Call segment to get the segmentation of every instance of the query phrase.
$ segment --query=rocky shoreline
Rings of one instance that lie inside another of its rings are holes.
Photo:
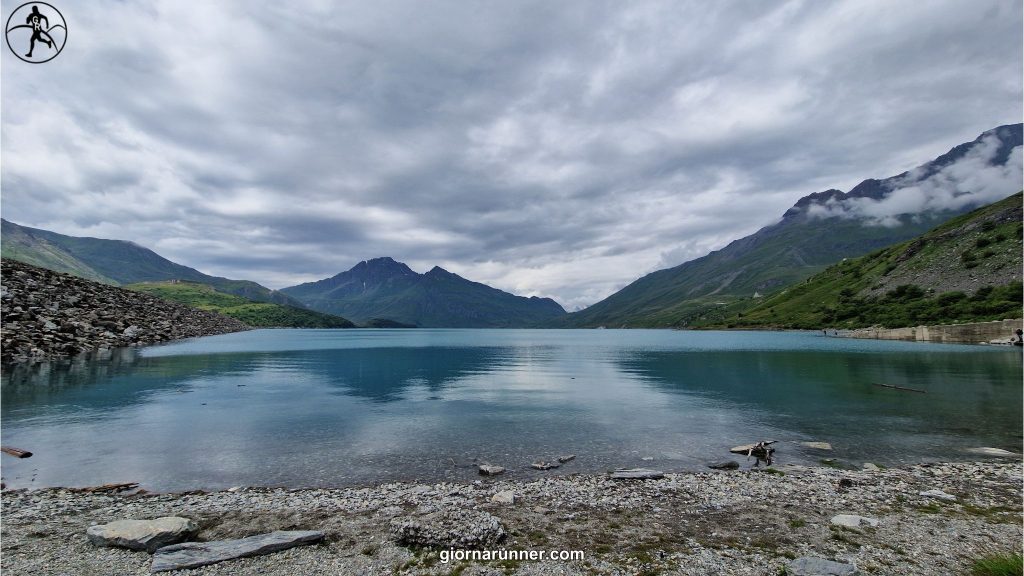
[[[144,551],[97,547],[85,537],[89,526],[119,520],[178,516],[194,521],[201,541],[242,538],[279,530],[323,532],[322,542],[268,555],[234,560],[171,574],[470,574],[723,574],[770,575],[803,573],[809,558],[828,560],[837,572],[886,575],[966,573],[973,560],[990,553],[1020,552],[1022,533],[1022,463],[990,462],[929,464],[897,469],[859,470],[788,466],[765,470],[670,473],[653,480],[614,480],[608,475],[561,476],[523,482],[485,476],[473,483],[395,484],[335,489],[236,488],[212,493],[76,492],[68,489],[8,490],[0,495],[3,517],[0,549],[3,568],[11,574],[149,574],[152,557]],[[571,561],[441,561],[440,550],[461,543],[507,550],[582,550],[585,558]]]
[[[89,351],[151,344],[186,338],[236,332],[251,329],[248,325],[226,316],[164,301],[154,297],[56,272],[4,258],[0,264],[3,279],[0,288],[0,318],[3,328],[1,362],[5,364],[70,357]]]

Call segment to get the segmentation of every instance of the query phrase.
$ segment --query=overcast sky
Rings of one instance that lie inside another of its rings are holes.
[[[788,2],[408,1],[305,2],[51,0],[68,20],[69,40],[60,56],[45,65],[26,64],[2,50],[2,212],[11,221],[69,234],[131,240],[206,273],[253,280],[277,288],[333,275],[365,259],[388,255],[422,272],[435,265],[518,294],[554,297],[569,310],[595,302],[647,272],[701,256],[776,220],[801,196],[829,188],[848,189],[864,178],[897,175],[997,126],[1022,120],[1022,10],[1020,2],[967,0],[955,2],[829,1]],[[4,21],[20,0],[2,3]]]

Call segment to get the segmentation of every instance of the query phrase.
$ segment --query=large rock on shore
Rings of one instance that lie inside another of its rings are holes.
[[[323,540],[325,533],[317,531],[277,531],[269,533],[233,540],[202,542],[191,542],[163,547],[155,552],[150,572],[157,572],[199,567],[232,559],[269,554],[298,546],[313,544]]]
[[[122,547],[137,550],[144,550],[151,553],[164,546],[178,543],[194,536],[198,531],[198,526],[190,519],[179,517],[162,517],[149,520],[121,520],[101,525],[90,526],[86,533],[90,542],[97,546]]]
[[[0,360],[5,363],[69,357],[85,351],[144,345],[186,338],[249,330],[249,326],[237,320],[218,314],[168,302],[148,295],[90,281],[3,258],[0,264],[4,284],[0,289],[0,319],[4,327],[0,349]]]
[[[505,539],[506,533],[498,518],[485,512],[472,510],[445,510],[424,515],[419,517],[394,520],[391,525],[392,536],[398,544],[429,547],[467,549],[484,549],[493,547]]]

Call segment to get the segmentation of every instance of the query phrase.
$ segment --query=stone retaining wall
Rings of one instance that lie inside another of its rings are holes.
[[[909,327],[892,329],[874,328],[840,331],[836,334],[840,337],[949,343],[1008,343],[1015,335],[1015,331],[1022,328],[1023,319],[1006,319],[998,321],[962,324]]]

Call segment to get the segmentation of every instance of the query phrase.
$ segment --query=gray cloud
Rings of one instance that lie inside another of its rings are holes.
[[[2,62],[2,211],[12,221],[66,233],[132,240],[211,274],[254,279],[275,287],[326,277],[367,258],[388,254],[423,272],[435,264],[518,294],[553,296],[570,309],[592,303],[644,273],[702,255],[777,219],[797,199],[811,192],[904,172],[987,129],[1022,118],[1022,7],[1010,2],[895,3],[879,1],[762,3],[643,2],[321,2],[98,2],[61,5],[71,31],[65,52],[45,66],[24,65],[5,50]]]
[[[988,135],[970,148],[965,156],[932,174],[924,174],[921,169],[912,170],[892,184],[891,191],[882,199],[862,198],[831,199],[810,205],[807,211],[812,217],[836,217],[863,220],[867,225],[895,226],[900,223],[899,216],[960,209],[970,206],[979,206],[996,201],[1024,188],[1024,166],[1021,146],[1014,147],[1004,165],[991,165],[1001,144],[996,135]]]

